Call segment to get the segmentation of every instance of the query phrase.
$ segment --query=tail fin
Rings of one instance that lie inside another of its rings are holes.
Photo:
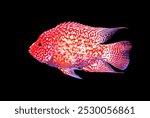
[[[103,45],[107,47],[104,49],[107,49],[103,51],[102,59],[107,62],[114,66],[115,67],[121,70],[125,70],[128,66],[129,62],[129,53],[132,47],[130,42],[128,41],[120,41],[122,42],[118,42],[110,44],[105,45]]]

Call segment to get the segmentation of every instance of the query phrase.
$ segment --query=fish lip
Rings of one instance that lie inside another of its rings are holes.
[[[32,50],[34,49],[35,43],[31,43],[33,44],[29,46],[28,52],[32,55]]]
[[[31,53],[31,49],[29,47],[28,52]]]
[[[28,50],[28,51],[32,56],[32,50],[31,45]]]

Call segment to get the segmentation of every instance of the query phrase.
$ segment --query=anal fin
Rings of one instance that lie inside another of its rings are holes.
[[[90,72],[105,72],[116,73],[116,71],[114,71],[110,65],[105,62],[101,60],[97,60],[95,61],[91,64],[87,66],[82,68],[84,70]]]
[[[59,68],[63,73],[70,76],[78,79],[82,79],[82,78],[75,74],[74,69],[75,68]]]

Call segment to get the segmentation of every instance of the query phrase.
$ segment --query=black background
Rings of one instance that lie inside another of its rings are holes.
[[[5,70],[2,77],[1,88],[1,99],[4,100],[149,100],[149,84],[148,80],[150,79],[147,72],[148,70],[148,64],[148,59],[146,49],[146,44],[148,37],[146,36],[148,27],[147,20],[148,22],[146,7],[141,2],[139,5],[128,2],[104,3],[89,3],[88,5],[85,3],[82,4],[77,2],[63,3],[63,4],[59,2],[55,4],[49,3],[32,4],[30,3],[19,3],[8,10],[8,14],[5,11],[2,23],[3,27],[5,44],[3,50],[6,63],[1,62],[4,66],[3,70]],[[128,27],[128,30],[122,30],[118,32],[111,38],[109,42],[114,42],[124,40],[129,40],[132,44],[132,48],[130,56],[130,63],[127,69],[124,74],[93,73],[90,73],[82,71],[76,71],[77,74],[83,78],[83,80],[79,80],[65,75],[56,68],[53,68],[46,65],[40,63],[36,60],[28,53],[28,49],[31,44],[36,41],[39,35],[44,31],[54,27],[58,24],[65,21],[74,21],[91,26],[102,27]]]

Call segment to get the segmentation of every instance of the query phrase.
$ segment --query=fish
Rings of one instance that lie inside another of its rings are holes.
[[[90,72],[111,73],[120,73],[121,70],[122,71],[126,70],[129,64],[130,59],[129,58],[130,51],[132,47],[130,41],[126,40],[111,43],[107,44],[107,41],[119,30],[124,29],[128,29],[125,27],[116,27],[112,28],[100,27],[95,27],[75,22],[62,22],[55,26],[55,27],[45,31],[40,35],[39,36],[37,40],[29,47],[29,52],[34,58],[40,62],[48,65],[49,66],[57,68],[61,71],[66,75],[73,77],[73,78],[82,79],[82,78],[75,73],[75,70],[82,70],[86,72]],[[120,71],[117,71],[117,69],[120,70]],[[116,70],[114,69],[117,68]]]

